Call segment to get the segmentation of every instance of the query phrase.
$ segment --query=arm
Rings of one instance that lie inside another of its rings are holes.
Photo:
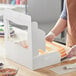
[[[65,0],[64,1],[64,7],[59,19],[58,20],[56,24],[53,29],[49,32],[45,39],[48,41],[53,41],[55,37],[59,34],[66,28],[67,24],[67,14],[66,7],[65,3],[66,5]]]
[[[63,10],[58,21],[57,22],[55,26],[51,31],[55,33],[56,36],[62,32],[66,27],[67,23],[67,15],[66,4],[66,0],[64,0],[64,5]]]
[[[59,34],[66,28],[67,24],[67,20],[65,19],[59,18],[59,19],[54,27],[51,31],[52,32],[56,35],[54,36],[57,36]]]
[[[65,19],[59,18],[59,19],[53,29],[46,35],[45,39],[50,42],[54,40],[55,37],[59,34],[66,28],[67,24],[67,20]]]

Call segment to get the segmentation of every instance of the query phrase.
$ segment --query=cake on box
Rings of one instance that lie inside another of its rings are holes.
[[[4,26],[3,22],[0,22],[0,37],[4,37]],[[13,36],[14,35],[14,31],[11,25],[10,28],[10,36]]]
[[[46,52],[44,52],[44,51],[40,49],[38,50],[40,54],[44,54],[48,52],[57,51],[60,53],[61,57],[61,59],[65,58],[67,56],[67,52],[65,48],[66,47],[62,47],[64,46],[60,44],[55,42],[47,42],[46,40]]]

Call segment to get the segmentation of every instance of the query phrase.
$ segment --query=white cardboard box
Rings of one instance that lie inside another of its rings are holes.
[[[32,22],[31,20],[31,16],[23,14],[24,13],[20,13],[12,10],[6,9],[5,9],[3,17],[4,17],[5,34],[5,39],[6,51],[7,57],[17,62],[18,63],[23,65],[33,70],[37,69],[51,65],[58,63],[59,63],[61,58],[59,52],[55,51],[57,52],[51,52],[41,55],[39,54],[38,49],[41,49],[45,51],[45,32],[38,28],[38,23],[36,22]],[[28,48],[24,48],[20,46],[19,45],[14,43],[15,42],[10,41],[9,28],[9,21],[16,22],[14,23],[24,25],[28,27],[28,29],[27,34],[28,32],[27,39],[29,47]]]

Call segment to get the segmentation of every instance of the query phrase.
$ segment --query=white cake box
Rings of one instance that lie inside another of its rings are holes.
[[[60,62],[61,58],[60,53],[56,51],[47,53],[42,55],[39,54],[38,49],[42,49],[42,50],[46,51],[45,48],[45,32],[38,28],[38,24],[37,22],[33,22],[31,21],[31,17],[29,15],[25,15],[25,14],[14,11],[13,10],[5,9],[4,12],[4,16],[3,14],[4,19],[5,33],[5,38],[6,54],[7,58],[11,59],[22,65],[23,65],[33,70],[34,70],[44,67],[55,64]],[[29,47],[28,48],[24,48],[21,46],[10,40],[9,27],[9,21],[11,21],[17,24],[21,24],[19,26],[25,25],[24,26],[28,27],[27,34],[27,39]]]

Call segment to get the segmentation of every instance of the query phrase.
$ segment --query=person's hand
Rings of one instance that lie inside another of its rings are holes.
[[[55,36],[56,35],[52,32],[50,32],[46,35],[45,39],[46,41],[51,42],[54,40]]]
[[[69,51],[69,52],[67,57],[70,58],[74,56],[76,56],[76,45],[74,45]]]

